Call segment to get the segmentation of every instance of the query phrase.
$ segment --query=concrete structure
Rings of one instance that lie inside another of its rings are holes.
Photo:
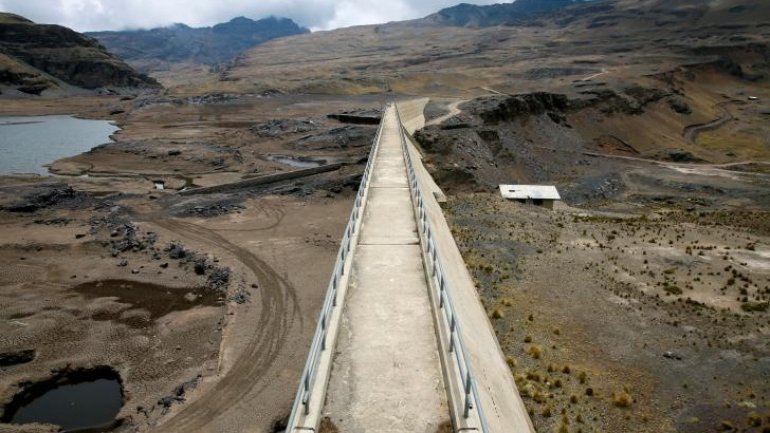
[[[499,188],[502,196],[507,199],[536,205],[552,209],[554,202],[561,199],[558,191],[555,186],[533,185],[500,185]]]
[[[442,381],[441,368],[428,294],[420,253],[419,239],[411,201],[395,109],[391,107],[387,111],[366,207],[343,314],[343,318],[324,412],[342,432],[436,432],[440,423],[449,421],[449,413]]]
[[[425,123],[422,115],[423,100],[404,104],[404,112],[413,117],[402,123],[394,104],[387,107],[343,240],[315,337],[288,424],[287,433],[316,431],[325,416],[342,432],[436,432],[442,424],[452,423],[455,431],[472,431],[488,433],[534,432],[488,318],[437,201],[443,196],[420,162],[420,156],[406,131]]]

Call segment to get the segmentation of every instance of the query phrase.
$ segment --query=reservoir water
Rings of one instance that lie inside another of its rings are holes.
[[[111,430],[116,422],[115,418],[123,404],[123,392],[118,373],[106,366],[94,369],[61,374],[48,380],[29,385],[23,393],[18,395],[4,407],[5,414],[0,418],[0,422],[15,424],[40,423],[58,425],[63,432],[99,432]]]
[[[111,141],[110,136],[120,129],[109,121],[81,119],[64,115],[53,116],[21,116],[15,117],[0,116],[0,175],[35,173],[42,175],[48,174],[48,170],[43,166],[65,157],[72,156],[88,151],[94,147]]]

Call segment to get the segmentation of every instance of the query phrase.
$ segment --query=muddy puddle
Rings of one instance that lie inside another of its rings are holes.
[[[171,312],[187,310],[199,306],[209,306],[222,305],[220,298],[224,295],[216,291],[204,288],[173,288],[155,284],[124,280],[103,280],[84,283],[73,287],[72,290],[90,299],[105,298],[116,298],[117,303],[131,305],[128,309],[101,311],[94,314],[90,318],[99,321],[111,320],[139,328],[151,325],[153,321]]]
[[[115,419],[123,404],[123,391],[119,374],[107,366],[93,369],[61,372],[50,379],[28,385],[5,406],[3,416],[0,421],[12,424],[40,423],[57,425],[65,432],[85,432],[106,431],[118,425]]]

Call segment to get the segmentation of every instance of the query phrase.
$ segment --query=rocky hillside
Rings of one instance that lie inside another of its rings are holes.
[[[577,3],[582,3],[584,0],[516,0],[515,2],[480,6],[463,3],[453,7],[443,9],[435,14],[428,16],[425,20],[431,23],[450,26],[483,27],[514,24],[529,18],[537,14],[567,7]]]
[[[37,24],[17,15],[0,13],[0,85],[7,91],[11,89],[30,94],[40,94],[46,90],[71,86],[87,89],[112,88],[159,88],[159,84],[154,80],[138,73],[124,62],[111,54],[96,41],[62,26]]]
[[[761,18],[770,15],[770,3],[759,0],[684,0],[676,2],[661,0],[596,0],[536,14],[522,24],[481,27],[437,24],[428,19],[348,28],[275,40],[246,51],[225,72],[216,75],[217,84],[208,83],[207,91],[264,91],[274,89],[286,92],[309,93],[370,93],[389,92],[441,96],[474,96],[498,92],[515,94],[548,89],[574,95],[593,90],[586,87],[623,83],[628,76],[638,77],[661,73],[680,66],[720,61],[739,65],[744,76],[763,76],[765,62],[758,53],[770,45],[770,28]],[[196,91],[189,81],[178,83],[187,91]]]
[[[193,28],[183,24],[176,24],[172,26],[147,30],[111,31],[87,33],[102,43],[111,51],[141,70],[146,71],[156,70],[163,63],[192,63],[212,65],[232,59],[243,51],[275,38],[310,32],[289,19],[272,17],[256,21],[243,17],[237,17],[226,23],[218,24],[212,27]]]

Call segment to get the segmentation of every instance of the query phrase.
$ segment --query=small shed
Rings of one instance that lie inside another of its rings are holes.
[[[510,200],[515,200],[521,203],[527,203],[544,207],[549,209],[553,209],[553,205],[556,200],[561,200],[560,194],[555,186],[537,185],[499,185],[500,191],[503,198]]]

